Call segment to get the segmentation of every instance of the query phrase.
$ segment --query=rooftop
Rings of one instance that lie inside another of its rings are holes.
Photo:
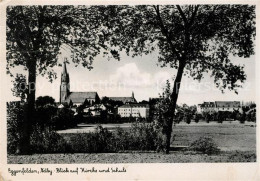
[[[136,102],[135,98],[133,97],[107,97],[111,100],[116,101],[122,101],[123,103],[130,102]]]
[[[74,103],[84,103],[85,99],[95,99],[96,97],[97,96],[98,96],[97,92],[71,92],[67,98],[66,97],[66,101],[70,101],[70,100]]]
[[[240,107],[240,102],[238,101],[215,101],[216,108],[217,107]]]
[[[240,102],[238,101],[217,101],[213,102],[204,102],[201,104],[198,105],[201,107],[240,107]]]
[[[119,107],[120,108],[139,108],[137,107],[144,108],[149,108],[149,104],[126,104]]]

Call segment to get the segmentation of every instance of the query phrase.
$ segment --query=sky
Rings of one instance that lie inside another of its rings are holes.
[[[70,59],[70,50],[63,49],[61,54],[59,57],[59,62],[63,62],[64,58],[67,57],[70,64],[67,64],[67,68],[70,78],[70,86],[72,92],[91,91],[97,91],[100,97],[107,96],[115,97],[118,96],[131,96],[133,91],[137,101],[147,100],[151,97],[158,97],[162,91],[166,80],[169,79],[171,83],[177,71],[171,68],[158,66],[157,58],[158,54],[155,52],[151,54],[132,58],[121,52],[121,61],[113,60],[108,60],[100,55],[95,58],[93,64],[93,68],[91,71],[81,66],[75,66]],[[179,96],[177,103],[181,104],[185,103],[189,105],[196,105],[205,101],[255,101],[255,91],[256,87],[255,80],[255,56],[251,56],[250,58],[245,58],[231,57],[232,62],[236,64],[244,65],[247,79],[243,85],[238,94],[227,90],[223,93],[215,87],[213,78],[206,74],[201,83],[186,76],[183,77]],[[57,101],[59,101],[59,90],[62,67],[57,66],[54,69],[57,74],[57,78],[51,84],[46,77],[37,76],[36,93],[36,97],[48,95],[53,97]],[[5,96],[7,101],[16,100],[18,99],[12,95],[11,89],[12,87],[11,79],[8,75],[5,81],[6,81],[6,89]],[[23,72],[22,68],[17,68],[12,71],[14,73],[19,73]]]

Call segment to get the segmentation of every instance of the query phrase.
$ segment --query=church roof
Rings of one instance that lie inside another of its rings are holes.
[[[74,103],[84,103],[85,99],[94,99],[98,96],[97,92],[71,92],[66,99],[66,102],[69,102],[70,100]]]
[[[219,107],[221,108],[226,107],[224,108],[235,107],[240,107],[240,102],[238,101],[216,101],[214,102],[204,102],[201,104],[198,105],[201,107],[215,107],[219,108]]]
[[[107,97],[111,100],[116,101],[122,101],[123,103],[130,102],[136,102],[135,98],[131,97]]]
[[[126,104],[119,107],[120,108],[149,108],[149,104],[140,104],[136,103],[138,104]]]
[[[213,102],[202,102],[204,103],[199,105],[202,107],[215,107],[215,103]]]
[[[240,102],[238,101],[215,101],[216,107],[240,107]]]

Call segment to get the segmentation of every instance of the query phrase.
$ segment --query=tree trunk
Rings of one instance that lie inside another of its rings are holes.
[[[173,93],[172,91],[171,98],[171,104],[169,108],[169,114],[170,119],[168,119],[166,124],[165,127],[166,145],[165,153],[168,154],[169,154],[170,148],[171,138],[172,128],[175,111],[177,101],[179,92],[179,90],[181,83],[182,76],[185,65],[185,61],[181,61],[179,66],[176,78],[174,82]]]
[[[32,130],[32,126],[34,123],[35,103],[36,83],[36,62],[31,60],[30,65],[28,68],[28,83],[27,102],[27,106],[25,110],[25,117],[23,127],[21,128],[22,130],[21,139],[20,143],[18,147],[17,153],[20,154],[30,154],[30,137]]]

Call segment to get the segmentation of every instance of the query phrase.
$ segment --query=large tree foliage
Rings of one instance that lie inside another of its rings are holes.
[[[93,61],[94,57],[100,53],[102,49],[107,51],[103,51],[104,54],[109,54],[113,57],[118,59],[118,55],[104,43],[106,40],[102,33],[102,22],[96,17],[97,11],[95,11],[95,7],[77,6],[9,6],[7,9],[7,70],[10,74],[10,68],[21,65],[27,70],[35,63],[37,67],[37,74],[45,75],[47,74],[50,79],[55,78],[55,73],[50,69],[59,63],[57,60],[60,48],[62,44],[68,45],[74,54],[71,58],[74,63],[80,63],[84,66],[90,69],[92,68],[91,64]]]
[[[233,90],[242,85],[240,83],[244,81],[246,77],[243,70],[243,67],[235,65],[230,61],[230,55],[242,57],[248,57],[254,53],[254,48],[253,39],[255,36],[255,7],[244,5],[192,5],[180,6],[176,5],[158,6],[147,6],[108,6],[103,17],[110,17],[103,19],[104,24],[108,24],[107,26],[112,29],[110,37],[111,44],[115,46],[120,46],[121,51],[124,47],[127,53],[135,56],[150,53],[157,49],[159,53],[158,60],[162,66],[169,66],[177,69],[181,64],[185,64],[185,73],[198,80],[202,80],[204,72],[210,72],[214,78],[216,85],[222,90],[226,88]]]
[[[24,136],[23,135],[19,153],[24,153],[28,152],[29,137],[32,120],[32,116],[34,112],[36,82],[36,76],[40,74],[43,75],[47,75],[50,80],[56,77],[56,73],[51,70],[54,66],[58,65],[58,56],[61,45],[67,45],[71,50],[73,52],[72,61],[77,64],[81,63],[85,67],[92,69],[91,65],[95,56],[99,54],[104,49],[104,55],[110,57],[119,58],[117,53],[111,49],[105,44],[106,40],[102,33],[102,21],[96,17],[97,12],[94,7],[78,6],[7,6],[7,18],[6,22],[7,26],[7,42],[6,46],[7,52],[6,56],[7,62],[7,71],[12,76],[12,68],[18,66],[23,66],[28,72],[28,78],[26,92],[26,97],[29,111],[25,122],[23,130]],[[16,79],[16,85],[19,85],[19,77],[23,77],[20,75]],[[20,92],[15,95],[21,95]],[[23,93],[23,98],[25,97]]]
[[[171,127],[179,91],[181,81],[183,73],[188,75],[194,79],[199,80],[203,78],[204,73],[210,73],[217,87],[224,92],[225,89],[234,90],[237,94],[237,88],[241,87],[242,83],[246,80],[246,76],[242,66],[234,64],[230,59],[230,56],[248,57],[254,54],[255,20],[255,6],[241,5],[185,5],[181,6],[177,5],[143,5],[139,6],[115,6],[99,7],[102,12],[104,25],[108,26],[108,29],[112,29],[113,34],[108,34],[111,45],[120,47],[117,50],[125,49],[127,53],[133,56],[147,54],[155,51],[159,52],[158,60],[162,66],[169,66],[178,70],[175,77],[173,89],[170,97],[171,103],[165,113],[169,118],[165,126]],[[170,140],[168,140],[167,149],[169,153]],[[171,129],[167,129],[170,131],[166,135],[170,138]]]

